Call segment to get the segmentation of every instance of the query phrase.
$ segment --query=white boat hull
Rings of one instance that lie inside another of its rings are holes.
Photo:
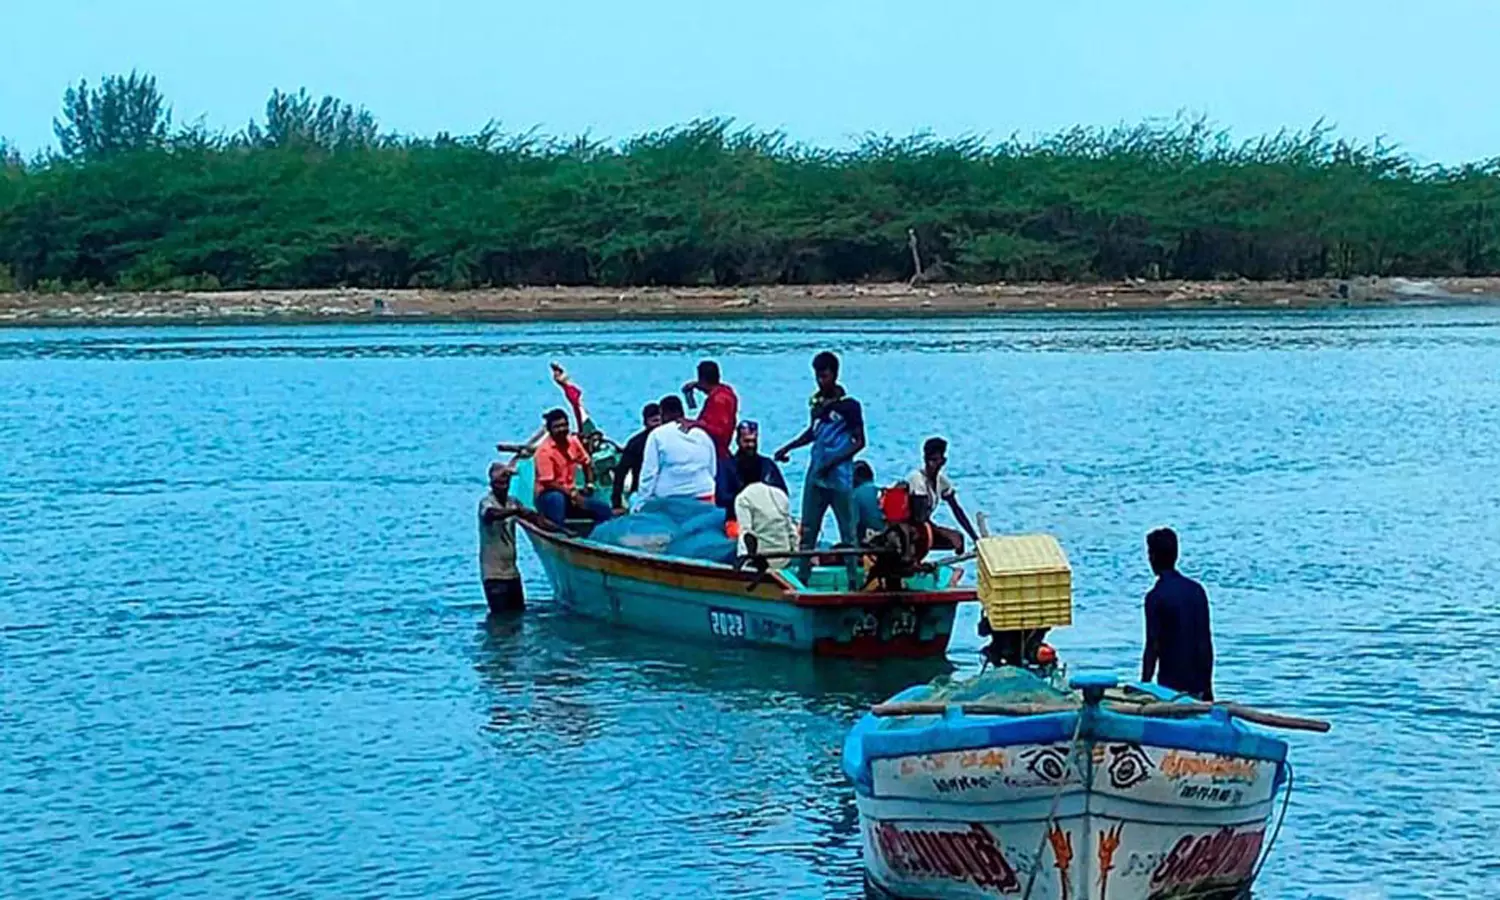
[[[1271,761],[1119,742],[1084,743],[1075,766],[1066,764],[1070,744],[1022,745],[915,754],[872,761],[870,792],[857,795],[869,891],[874,895],[927,900],[965,900],[1027,895],[1034,900],[1213,900],[1246,897],[1268,839],[1280,767]]]

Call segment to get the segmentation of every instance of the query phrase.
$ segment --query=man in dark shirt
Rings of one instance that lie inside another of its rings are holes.
[[[736,429],[737,439],[736,453],[726,461],[721,461],[717,479],[716,503],[726,510],[727,518],[733,521],[735,501],[739,494],[749,483],[761,482],[789,494],[783,474],[774,460],[759,453],[759,427],[758,422],[747,420],[740,423]]]
[[[1142,681],[1150,683],[1154,676],[1160,686],[1207,701],[1213,701],[1212,680],[1213,654],[1208,603],[1203,586],[1177,572],[1178,538],[1170,528],[1154,530],[1147,537],[1148,559],[1158,581],[1145,597],[1145,645],[1142,668]]]
[[[625,514],[624,499],[626,476],[631,478],[630,490],[638,488],[645,444],[652,430],[661,424],[661,416],[659,404],[653,402],[645,405],[642,412],[643,429],[630,438],[624,448],[614,474],[611,505],[617,515]]]

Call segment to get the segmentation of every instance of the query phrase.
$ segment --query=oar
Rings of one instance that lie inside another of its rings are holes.
[[[513,468],[519,460],[533,452],[540,441],[547,433],[545,426],[536,431],[526,443],[500,442],[495,445],[498,453],[512,453],[513,455],[506,465]]]
[[[1325,721],[1279,714],[1232,703],[1213,704],[1205,703],[1152,703],[1133,708],[1112,707],[1112,711],[1151,717],[1180,718],[1204,714],[1217,706],[1224,709],[1232,716],[1269,727],[1327,733],[1332,725]],[[1066,704],[1017,703],[1013,704],[974,702],[955,705],[966,715],[1027,716],[1079,710],[1079,706]],[[877,717],[928,715],[944,715],[953,705],[940,702],[909,701],[878,704],[870,710]]]
[[[1193,702],[1163,703],[1159,702],[1145,704],[1132,708],[1128,706],[1114,706],[1113,711],[1150,717],[1178,718],[1204,714],[1216,708],[1223,709],[1231,716],[1268,727],[1326,733],[1331,730],[1331,723],[1322,720],[1293,716],[1262,710],[1232,702],[1221,702],[1215,703]]]
[[[1078,705],[1068,704],[1015,703],[1010,704],[979,702],[952,704],[937,702],[908,701],[876,704],[870,712],[878,717],[925,715],[942,715],[955,706],[964,713],[970,715],[1025,716],[1074,711],[1079,709]]]

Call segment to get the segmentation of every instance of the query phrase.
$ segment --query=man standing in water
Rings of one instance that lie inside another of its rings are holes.
[[[803,490],[800,550],[809,551],[816,547],[825,514],[832,508],[838,527],[840,543],[852,547],[859,545],[855,524],[853,473],[854,458],[865,448],[865,427],[860,403],[849,396],[838,382],[840,364],[837,356],[824,350],[813,359],[813,369],[819,390],[810,398],[810,424],[804,432],[777,452],[774,459],[786,463],[792,450],[812,444],[811,458]],[[811,560],[804,558],[798,562],[798,575],[805,583],[811,572]],[[850,555],[845,561],[851,585],[855,583],[856,559]]]
[[[1142,681],[1149,683],[1155,677],[1160,686],[1209,702],[1213,701],[1212,672],[1214,660],[1207,595],[1201,584],[1177,572],[1178,538],[1174,531],[1164,527],[1147,535],[1148,560],[1158,580],[1145,597],[1145,645],[1142,668]]]
[[[496,461],[489,466],[488,474],[490,489],[481,499],[478,507],[479,529],[479,558],[483,589],[491,614],[522,611],[525,605],[524,590],[517,566],[515,520],[529,513],[519,501],[509,495],[512,476],[511,468]]]

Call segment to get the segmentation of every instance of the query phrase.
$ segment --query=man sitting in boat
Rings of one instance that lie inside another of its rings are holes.
[[[748,554],[746,535],[753,535],[757,541],[756,552],[762,554],[788,554],[793,550],[797,541],[797,526],[790,513],[790,503],[783,484],[778,486],[764,479],[767,470],[761,465],[758,456],[739,454],[731,464],[736,467],[735,481],[741,486],[733,502],[734,520],[737,524],[738,554],[744,556]]]
[[[657,402],[646,403],[642,411],[643,428],[627,441],[614,472],[611,505],[616,515],[624,514],[626,510],[624,503],[625,495],[638,490],[645,446],[651,431],[661,424],[660,406]]]
[[[958,500],[955,486],[945,472],[947,441],[939,436],[926,440],[923,450],[924,465],[910,474],[906,480],[912,499],[920,501],[919,506],[924,507],[929,515],[936,512],[940,501],[946,503],[961,526],[971,539],[977,543],[978,534]],[[963,535],[953,529],[931,524],[933,536],[931,549],[950,550],[962,555],[964,546]]]
[[[620,462],[622,450],[607,437],[584,407],[582,390],[571,379],[560,363],[553,361],[550,365],[554,381],[562,390],[574,413],[579,437],[589,455],[600,488],[612,488],[615,472]]]
[[[684,421],[685,411],[681,398],[670,394],[659,402],[662,424],[651,431],[644,446],[639,489],[633,500],[633,507],[638,509],[649,500],[673,497],[689,497],[713,504],[716,492],[717,452],[713,439],[698,423]]]
[[[547,434],[535,451],[535,503],[537,511],[560,527],[569,518],[588,519],[595,523],[606,521],[611,518],[611,510],[604,501],[594,496],[595,482],[592,461],[579,438],[571,433],[566,412],[556,408],[544,414],[544,423]],[[576,482],[580,469],[585,478],[581,489]]]
[[[875,475],[871,466],[861,459],[855,463],[853,472],[855,519],[855,531],[861,545],[866,544],[873,536],[883,533],[887,528],[887,522],[880,506],[880,492],[875,483]]]
[[[1213,701],[1212,676],[1214,658],[1207,594],[1201,584],[1177,572],[1178,537],[1169,527],[1152,531],[1147,537],[1148,561],[1158,580],[1145,597],[1145,641],[1141,680],[1148,683],[1154,679],[1163,687],[1209,702]]]

